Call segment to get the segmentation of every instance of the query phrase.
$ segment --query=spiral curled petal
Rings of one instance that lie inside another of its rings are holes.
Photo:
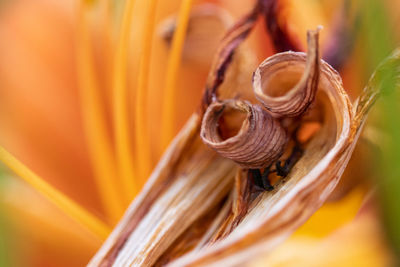
[[[234,161],[243,168],[252,169],[256,169],[263,168],[271,164],[275,161],[282,155],[287,141],[287,136],[285,131],[278,121],[276,120],[266,111],[260,105],[253,105],[246,101],[229,100],[222,102],[214,102],[208,108],[204,116],[201,131],[201,137],[204,143],[209,146],[221,155]],[[245,118],[241,123],[239,131],[232,136],[225,139],[221,137],[219,120],[228,110],[245,114]]]
[[[263,105],[267,109],[276,117],[296,117],[304,114],[315,98],[316,92],[318,88],[320,67],[320,61],[318,45],[319,27],[318,29],[307,33],[308,45],[307,59],[305,69],[299,68],[299,64],[293,61],[294,52],[279,53],[266,59],[256,70],[253,77],[253,89],[256,97]]]

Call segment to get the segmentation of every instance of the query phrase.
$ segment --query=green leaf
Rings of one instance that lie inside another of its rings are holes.
[[[396,82],[396,79],[390,79],[382,84],[382,92],[392,92],[383,95],[378,104],[382,116],[380,119],[384,126],[385,140],[381,140],[383,144],[382,152],[376,159],[376,163],[378,192],[383,216],[383,220],[387,237],[391,244],[395,255],[400,255],[400,162],[400,97],[399,86]],[[388,55],[395,49],[395,33],[388,20],[389,14],[384,5],[384,1],[378,0],[364,0],[362,9],[363,27],[363,44],[365,44],[365,50],[364,59],[366,60],[365,71],[369,77],[373,69]],[[387,77],[397,75],[395,68],[386,70],[393,73],[388,73]]]

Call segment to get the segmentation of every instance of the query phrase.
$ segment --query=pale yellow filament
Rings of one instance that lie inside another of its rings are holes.
[[[104,112],[99,94],[99,88],[97,84],[93,67],[93,60],[91,52],[90,37],[87,24],[86,3],[81,2],[79,13],[79,24],[77,55],[82,108],[84,119],[84,124],[88,142],[91,157],[95,174],[96,182],[102,202],[107,213],[109,220],[113,223],[117,222],[123,212],[123,207],[118,190],[115,164],[109,137],[107,135],[106,125]]]
[[[134,162],[133,158],[129,128],[128,106],[127,71],[129,53],[129,44],[134,3],[134,0],[126,0],[119,38],[116,51],[113,72],[114,113],[114,126],[115,134],[116,152],[119,174],[122,180],[125,193],[125,197],[128,204],[138,192],[138,188],[135,182]]]
[[[0,147],[0,161],[4,163],[8,167],[17,175],[29,184],[46,198],[74,220],[83,226],[102,240],[104,240],[112,230],[100,220],[75,202],[53,187],[33,172],[2,147]]]
[[[158,0],[150,0],[149,2],[147,18],[142,37],[142,50],[140,62],[136,100],[135,111],[135,125],[136,147],[136,158],[138,173],[138,177],[143,184],[146,180],[151,170],[151,160],[149,134],[147,130],[148,126],[146,118],[146,104],[150,68],[151,52],[152,38],[154,30],[156,8]]]
[[[177,26],[173,37],[171,51],[169,57],[167,68],[166,83],[164,91],[164,99],[162,109],[162,131],[161,129],[162,137],[161,143],[162,145],[162,149],[165,149],[171,140],[174,134],[175,122],[175,116],[174,111],[176,107],[176,93],[177,81],[183,47],[190,15],[191,8],[194,0],[183,0],[180,9],[178,17]]]

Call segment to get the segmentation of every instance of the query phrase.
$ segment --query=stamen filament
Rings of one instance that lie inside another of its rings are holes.
[[[107,36],[108,34],[110,38],[111,34],[111,30],[113,25],[112,22],[112,8],[110,0],[102,0],[101,3],[102,13],[104,26],[106,27],[105,32]]]
[[[150,144],[146,116],[146,106],[148,83],[150,68],[152,38],[153,36],[155,20],[156,8],[158,0],[150,0],[148,10],[147,18],[143,33],[142,42],[142,50],[139,69],[138,84],[137,89],[135,117],[136,154],[138,170],[138,177],[143,184],[150,172],[151,164]]]
[[[116,51],[114,64],[113,75],[114,110],[114,122],[117,164],[120,176],[121,177],[126,197],[126,201],[129,203],[138,191],[138,189],[135,183],[135,174],[133,166],[134,163],[133,156],[131,149],[131,141],[129,131],[128,107],[127,105],[128,93],[126,81],[127,77],[127,61],[129,54],[129,40],[133,15],[134,0],[126,0],[125,3],[124,12],[122,20],[121,29]]]
[[[112,67],[114,47],[113,25],[113,9],[112,5],[111,0],[101,0],[100,5],[101,3],[101,11],[102,21],[101,19],[102,27],[102,31],[104,40],[103,41],[103,48],[102,53],[104,57],[104,67],[106,73],[112,73]],[[107,74],[104,81],[105,83],[105,88],[107,88],[106,94],[107,102],[106,101],[107,108],[112,106],[112,95],[111,90],[112,86],[111,82],[111,78]]]
[[[90,37],[87,27],[86,14],[85,10],[86,4],[81,2],[79,13],[79,32],[77,57],[78,64],[82,109],[85,129],[90,153],[94,170],[95,177],[101,200],[109,219],[113,223],[117,222],[120,217],[123,213],[123,206],[118,191],[118,187],[116,183],[116,169],[109,137],[107,135],[106,125],[104,111],[102,107],[94,72],[92,54],[91,56]]]
[[[177,27],[173,37],[171,51],[169,57],[167,68],[166,83],[164,90],[164,99],[162,109],[162,138],[161,142],[163,151],[165,149],[173,137],[174,133],[175,122],[174,115],[175,117],[174,111],[177,103],[175,102],[177,81],[183,47],[193,0],[183,0],[181,5],[177,22]]]
[[[101,239],[104,240],[112,230],[99,219],[75,202],[53,187],[33,172],[2,147],[0,147],[0,161],[10,168],[17,175],[29,184],[51,202],[59,208],[66,214],[74,220],[86,228]]]

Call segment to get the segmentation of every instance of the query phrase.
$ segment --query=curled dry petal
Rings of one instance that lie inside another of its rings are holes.
[[[221,157],[203,144],[199,136],[200,115],[194,114],[171,144],[155,169],[144,188],[128,209],[120,222],[99,251],[89,264],[89,266],[152,266],[163,254],[191,225],[214,207],[225,197],[232,186],[236,169],[235,164],[231,161]]]
[[[219,92],[217,90],[219,86],[223,83],[227,70],[229,66],[232,61],[234,53],[238,47],[246,38],[253,28],[256,22],[258,15],[259,10],[259,6],[257,4],[250,13],[246,15],[234,25],[232,27],[221,41],[221,43],[218,49],[209,73],[203,98],[202,103],[202,109],[204,112],[208,105],[212,103],[216,99]]]
[[[293,61],[297,58],[290,53],[283,56],[280,54],[271,57],[262,62],[255,72],[253,79],[253,86],[256,97],[268,110],[277,116],[282,117],[294,117],[302,115],[308,108],[314,100],[318,88],[319,74],[319,53],[318,44],[319,28],[315,31],[308,31],[307,35],[308,43],[307,64],[300,79],[299,72],[299,65]]]
[[[324,121],[320,131],[308,144],[302,157],[294,167],[284,182],[278,183],[273,191],[260,194],[254,201],[248,202],[248,213],[242,216],[240,222],[236,220],[219,222],[218,215],[215,220],[225,229],[229,229],[229,234],[221,240],[209,233],[207,228],[202,230],[211,242],[202,241],[204,245],[192,252],[181,255],[174,262],[172,257],[169,262],[173,266],[199,265],[204,266],[214,263],[219,266],[230,266],[235,259],[241,260],[249,255],[247,251],[256,251],[261,243],[267,248],[272,248],[291,233],[319,208],[337,183],[341,173],[344,169],[352,151],[353,145],[350,141],[351,106],[337,73],[324,62],[321,69],[320,93],[316,100],[321,102]],[[91,262],[89,266],[127,266],[131,265],[146,266],[157,264],[158,259],[170,258],[166,254],[181,236],[186,236],[185,232],[193,224],[219,204],[227,195],[229,190],[233,190],[233,181],[236,170],[235,165],[232,161],[219,156],[202,143],[199,133],[200,119],[199,115],[194,115],[185,128],[176,138],[153,173],[148,183],[132,204],[117,227]],[[287,52],[279,56],[291,59],[290,63],[298,65],[299,74],[304,70],[306,63],[306,56],[302,53]]]
[[[237,227],[224,239],[205,248],[200,252],[188,254],[171,263],[169,266],[238,266],[250,260],[254,255],[267,254],[271,249],[281,242],[314,212],[327,198],[337,184],[350,158],[361,132],[369,111],[384,88],[400,88],[400,50],[396,50],[385,60],[378,67],[353,108],[344,90],[339,75],[327,64],[322,61],[320,89],[316,99],[323,103],[324,107],[322,111],[324,118],[322,128],[306,147],[304,155],[291,171],[286,182],[278,185],[277,192],[265,193],[259,196],[250,207],[248,213]],[[303,58],[303,66],[305,60],[304,56],[299,53],[292,53],[296,57]],[[381,86],[386,83],[391,86]]]
[[[261,250],[265,251],[274,247],[308,219],[323,203],[335,187],[350,157],[357,138],[351,139],[351,126],[353,117],[352,106],[343,88],[339,75],[326,63],[321,61],[319,89],[316,99],[319,103],[322,120],[321,128],[305,147],[303,155],[293,168],[287,177],[276,184],[274,191],[261,193],[250,205],[247,213],[229,235],[195,253],[189,253],[170,264],[174,266],[230,266],[234,264],[239,264]],[[296,65],[295,71],[288,74],[297,76],[303,72],[306,67],[306,57],[304,53],[287,52],[274,56],[285,58],[288,65]]]
[[[357,107],[353,108],[343,87],[339,75],[327,63],[320,61],[318,91],[314,100],[318,103],[314,107],[321,115],[321,128],[307,143],[304,148],[304,153],[285,179],[274,184],[274,190],[262,192],[255,196],[248,190],[246,177],[242,176],[233,162],[220,156],[201,142],[200,134],[201,115],[194,114],[180,134],[176,137],[150,178],[144,189],[133,202],[116,228],[89,264],[89,266],[158,266],[168,264],[168,266],[240,266],[258,253],[266,254],[277,245],[284,240],[313,214],[325,201],[337,184],[350,158],[370,108],[380,93],[379,83],[374,77],[357,102]],[[277,61],[285,61],[290,68],[287,77],[295,80],[302,75],[307,67],[305,53],[287,52],[274,56]],[[399,66],[399,53],[395,54],[385,63]],[[379,68],[375,77],[389,65],[385,64]],[[234,95],[234,91],[240,88],[226,88]],[[197,230],[195,236],[189,233],[193,230]],[[238,175],[234,187],[234,174]]]
[[[204,116],[201,131],[201,137],[205,143],[224,157],[234,160],[237,163],[243,168],[250,169],[257,169],[267,167],[279,158],[283,153],[287,139],[285,131],[281,125],[271,115],[258,105],[253,105],[248,102],[242,101],[229,100],[222,102],[215,102],[209,106]],[[232,136],[225,139],[221,135],[220,123],[225,113],[230,113],[237,118],[237,113],[241,113],[246,116],[240,125],[240,130]]]

